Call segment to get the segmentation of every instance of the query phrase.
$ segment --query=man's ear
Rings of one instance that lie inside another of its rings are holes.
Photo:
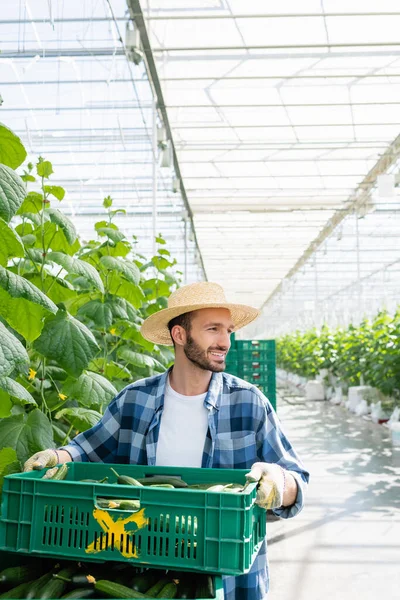
[[[176,345],[182,346],[186,344],[187,339],[186,335],[186,331],[183,327],[179,325],[175,325],[172,329],[171,331],[171,335]]]

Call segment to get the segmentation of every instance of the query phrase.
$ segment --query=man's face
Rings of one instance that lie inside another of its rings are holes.
[[[234,329],[229,310],[220,308],[212,308],[208,309],[202,309],[194,312],[191,323],[191,329],[186,335],[186,342],[183,349],[187,358],[197,366],[202,369],[214,372],[222,372],[225,368],[226,355],[230,347],[230,335]]]

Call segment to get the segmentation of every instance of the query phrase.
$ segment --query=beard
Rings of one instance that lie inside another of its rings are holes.
[[[188,332],[187,337],[187,341],[183,349],[186,356],[191,362],[201,369],[213,372],[223,372],[225,369],[225,360],[220,363],[214,362],[208,359],[204,351],[194,340]],[[214,351],[226,351],[221,349],[214,349]]]

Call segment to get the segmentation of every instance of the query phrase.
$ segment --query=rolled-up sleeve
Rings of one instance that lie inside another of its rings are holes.
[[[114,462],[118,446],[119,436],[121,421],[121,409],[125,395],[125,391],[123,391],[111,401],[100,421],[93,427],[79,434],[67,445],[60,448],[62,450],[66,450],[71,456],[73,461],[100,462]]]
[[[297,486],[297,495],[294,505],[279,508],[272,511],[282,518],[289,518],[293,517],[300,512],[304,505],[306,492],[309,479],[309,473],[303,464],[299,456],[284,432],[281,424],[275,412],[267,398],[260,393],[259,395],[264,403],[264,414],[260,420],[260,424],[257,434],[257,447],[258,457],[260,461],[279,464],[282,468],[290,472],[296,480]]]

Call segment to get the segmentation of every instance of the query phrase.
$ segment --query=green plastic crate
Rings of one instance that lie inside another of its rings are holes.
[[[14,552],[0,551],[0,570],[10,567],[18,566],[22,564],[29,564],[32,559],[34,558],[29,555],[26,555]],[[223,600],[224,596],[223,587],[222,577],[218,576],[214,576],[214,585],[215,593],[214,600]]]
[[[276,356],[275,352],[259,349],[250,349],[248,350],[241,350],[237,352],[239,352],[238,357],[239,362],[251,362],[256,361],[261,362],[276,361]]]
[[[236,343],[236,347],[240,352],[246,350],[258,350],[258,351],[262,350],[266,351],[275,352],[276,346],[275,340],[238,340]]]
[[[80,559],[128,561],[137,564],[185,570],[200,570],[212,573],[241,574],[249,570],[265,536],[266,523],[265,512],[255,504],[256,484],[252,484],[242,493],[220,493],[201,490],[173,489],[111,485],[115,480],[109,465],[103,463],[70,462],[68,477],[62,481],[41,480],[42,473],[37,471],[7,476],[4,480],[0,530],[0,549],[74,559]],[[119,474],[137,478],[155,474],[179,475],[189,484],[216,482],[232,482],[244,484],[246,469],[206,469],[118,465],[114,467]],[[135,513],[112,509],[103,510],[97,507],[97,497],[139,499],[142,507]],[[87,478],[99,480],[109,476],[109,484],[85,483],[78,480]]]
[[[252,361],[240,362],[238,366],[240,372],[245,373],[266,373],[275,375],[276,371],[276,365],[274,360],[264,361],[260,361],[254,360]]]
[[[271,373],[258,372],[252,371],[254,372],[243,373],[241,378],[247,381],[256,384],[262,385],[266,385],[270,387],[276,387],[276,377],[275,372]]]

